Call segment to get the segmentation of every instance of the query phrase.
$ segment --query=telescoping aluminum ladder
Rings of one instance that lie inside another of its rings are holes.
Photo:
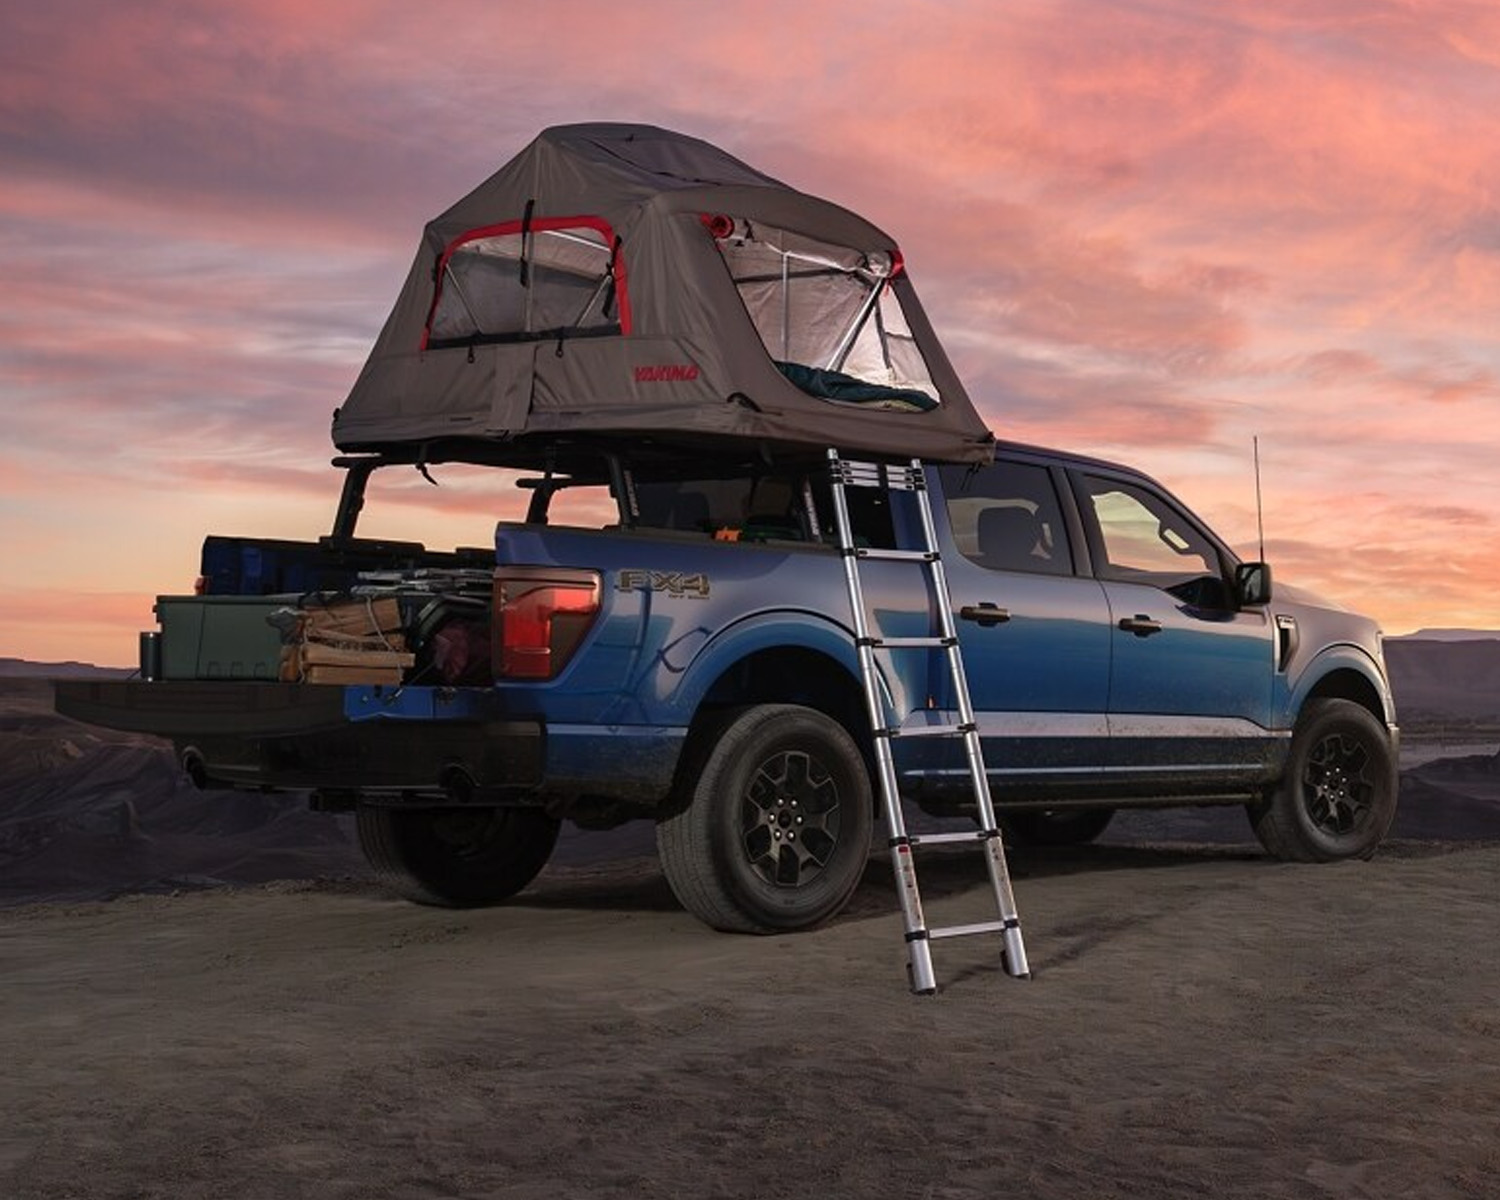
[[[889,843],[905,929],[912,992],[925,995],[937,991],[930,942],[942,938],[996,934],[1002,936],[1004,969],[1012,976],[1029,979],[1030,973],[954,622],[949,593],[921,463],[917,459],[904,466],[844,460],[833,448],[828,453],[838,543],[844,564],[862,684],[872,729],[880,790],[889,833]],[[979,829],[974,832],[909,835],[906,831],[891,743],[894,738],[911,736],[947,737],[963,740],[976,804]],[[982,845],[998,913],[998,920],[931,928],[925,924],[912,851],[921,845],[970,841]],[[870,635],[859,568],[860,561],[880,559],[910,561],[928,572],[938,613],[938,634],[919,637],[879,637]],[[882,694],[875,651],[941,649],[946,656],[959,716],[958,724],[904,726],[899,713],[890,713]],[[856,546],[845,491],[847,487],[867,487],[913,495],[924,542],[918,550],[899,550]]]

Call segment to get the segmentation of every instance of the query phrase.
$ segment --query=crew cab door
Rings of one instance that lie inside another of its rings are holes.
[[[1100,584],[1080,569],[1073,554],[1079,530],[1061,500],[1066,477],[1044,461],[1004,457],[982,468],[944,467],[938,469],[944,503],[937,514],[946,572],[967,678],[990,776],[1003,796],[1005,788],[1064,782],[1067,775],[1093,776],[1108,763],[1107,704],[1110,648],[1109,611]]]
[[[1271,705],[1274,657],[1272,623],[1263,608],[1238,610],[1233,599],[1232,560],[1222,546],[1172,498],[1138,478],[1075,469],[1071,474],[1088,540],[1093,567],[1108,600],[1111,655],[1108,710],[1115,774],[1160,780],[1163,790],[1226,789],[1242,778],[1262,774],[1271,756]]]

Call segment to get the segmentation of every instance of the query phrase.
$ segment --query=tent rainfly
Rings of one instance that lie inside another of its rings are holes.
[[[602,437],[667,445],[761,444],[769,453],[837,448],[877,456],[985,462],[992,442],[922,311],[894,241],[856,214],[783,185],[701,140],[646,125],[581,124],[548,129],[492,177],[429,224],[402,291],[332,429],[340,450],[412,453],[414,447],[482,444],[490,456],[521,462],[557,438]]]

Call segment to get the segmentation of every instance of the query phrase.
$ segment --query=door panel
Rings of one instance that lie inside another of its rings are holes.
[[[1111,610],[1113,647],[1109,709],[1115,765],[1132,770],[1220,769],[1233,773],[1267,763],[1274,645],[1264,611],[1229,613],[1193,609],[1159,588],[1109,581],[1104,586]],[[1161,627],[1145,636],[1119,627],[1121,621],[1134,621],[1143,615]]]
[[[1230,564],[1218,544],[1168,497],[1136,482],[1085,473],[1079,477],[1078,492],[1096,571],[1100,575],[1110,608],[1111,667],[1108,705],[1113,764],[1123,772],[1180,781],[1228,784],[1248,774],[1263,774],[1272,756],[1271,695],[1274,666],[1274,637],[1264,609],[1234,610],[1230,601]]]
[[[1075,576],[1067,528],[1052,477],[1045,465],[1003,461],[977,471],[954,467],[941,469],[946,506],[936,517],[961,553],[943,559],[969,686],[990,776],[998,794],[1036,782],[1059,783],[1072,775],[1096,777],[1108,759],[1107,709],[1110,642],[1107,604],[1098,581]]]

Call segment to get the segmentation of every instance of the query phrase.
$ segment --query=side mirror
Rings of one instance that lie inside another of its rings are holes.
[[[1271,566],[1263,562],[1239,563],[1234,571],[1234,591],[1237,604],[1242,608],[1264,605],[1270,602],[1273,592]]]

